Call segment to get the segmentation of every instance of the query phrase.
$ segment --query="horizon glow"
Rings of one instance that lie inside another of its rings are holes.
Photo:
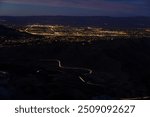
[[[135,1],[129,0],[20,0],[4,0],[0,1],[0,16],[30,16],[49,15],[56,15],[75,16],[150,16],[150,1],[148,0],[133,0]]]

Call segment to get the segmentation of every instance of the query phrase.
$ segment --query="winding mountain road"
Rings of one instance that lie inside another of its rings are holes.
[[[92,74],[93,72],[91,69],[78,67],[68,67],[62,66],[61,61],[57,59],[43,59],[40,61],[53,62],[57,62],[58,63],[58,67],[66,70],[79,70],[80,74],[85,75],[87,76]],[[78,76],[81,81],[85,83],[89,83],[87,82],[83,79],[81,75]],[[89,84],[91,84],[90,82]],[[85,73],[82,73],[83,72]]]

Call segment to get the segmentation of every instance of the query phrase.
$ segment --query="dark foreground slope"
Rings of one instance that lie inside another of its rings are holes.
[[[62,64],[65,66],[89,68],[93,70],[93,74],[86,76],[85,79],[90,79],[91,82],[99,85],[99,87],[92,89],[95,94],[89,98],[85,93],[83,100],[84,99],[91,99],[97,96],[99,100],[102,97],[112,97],[116,99],[124,98],[141,97],[149,96],[150,82],[150,52],[149,54],[150,46],[150,39],[139,39],[137,40],[127,40],[101,41],[97,41],[90,43],[85,43],[87,42],[81,43],[59,42],[55,42],[47,44],[30,46],[10,47],[11,48],[4,47],[0,49],[0,57],[1,61],[6,61],[11,58],[15,60],[20,59],[28,59],[33,61],[41,59],[57,59],[61,60]],[[27,91],[25,94],[27,95],[32,95],[35,99],[39,96],[40,98],[41,93],[36,93],[36,98],[34,97],[33,91],[31,94]],[[49,89],[48,92],[54,92],[48,87],[50,87],[47,81],[43,84]],[[72,92],[65,88],[63,86],[65,94]],[[81,99],[77,95],[82,93],[76,92],[77,99]],[[67,79],[67,86],[71,86],[68,81]],[[42,80],[46,80],[44,76],[42,76]],[[61,89],[59,96],[61,100]],[[26,88],[30,89],[26,83]],[[37,88],[33,90],[39,92]],[[78,76],[75,76],[75,79],[78,79]],[[19,84],[24,81],[19,81],[18,85]],[[75,84],[79,81],[75,81],[74,84]],[[64,96],[67,100],[67,96],[68,95]],[[67,77],[63,75],[62,77]],[[88,92],[88,87],[86,91]],[[50,97],[45,97],[50,99]],[[32,83],[32,81],[29,82]],[[31,87],[34,88],[36,87]]]

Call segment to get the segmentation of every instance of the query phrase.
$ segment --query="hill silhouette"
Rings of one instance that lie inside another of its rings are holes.
[[[2,25],[0,25],[0,38],[3,39],[1,38],[6,39],[13,39],[14,40],[19,39],[23,39],[21,38],[26,39],[36,37],[38,37],[24,32],[20,32],[19,30],[15,29]]]

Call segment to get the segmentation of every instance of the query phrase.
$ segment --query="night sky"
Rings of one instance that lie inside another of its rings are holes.
[[[0,15],[3,16],[23,16],[42,15],[58,15],[77,16],[150,16],[150,0],[0,0]]]

